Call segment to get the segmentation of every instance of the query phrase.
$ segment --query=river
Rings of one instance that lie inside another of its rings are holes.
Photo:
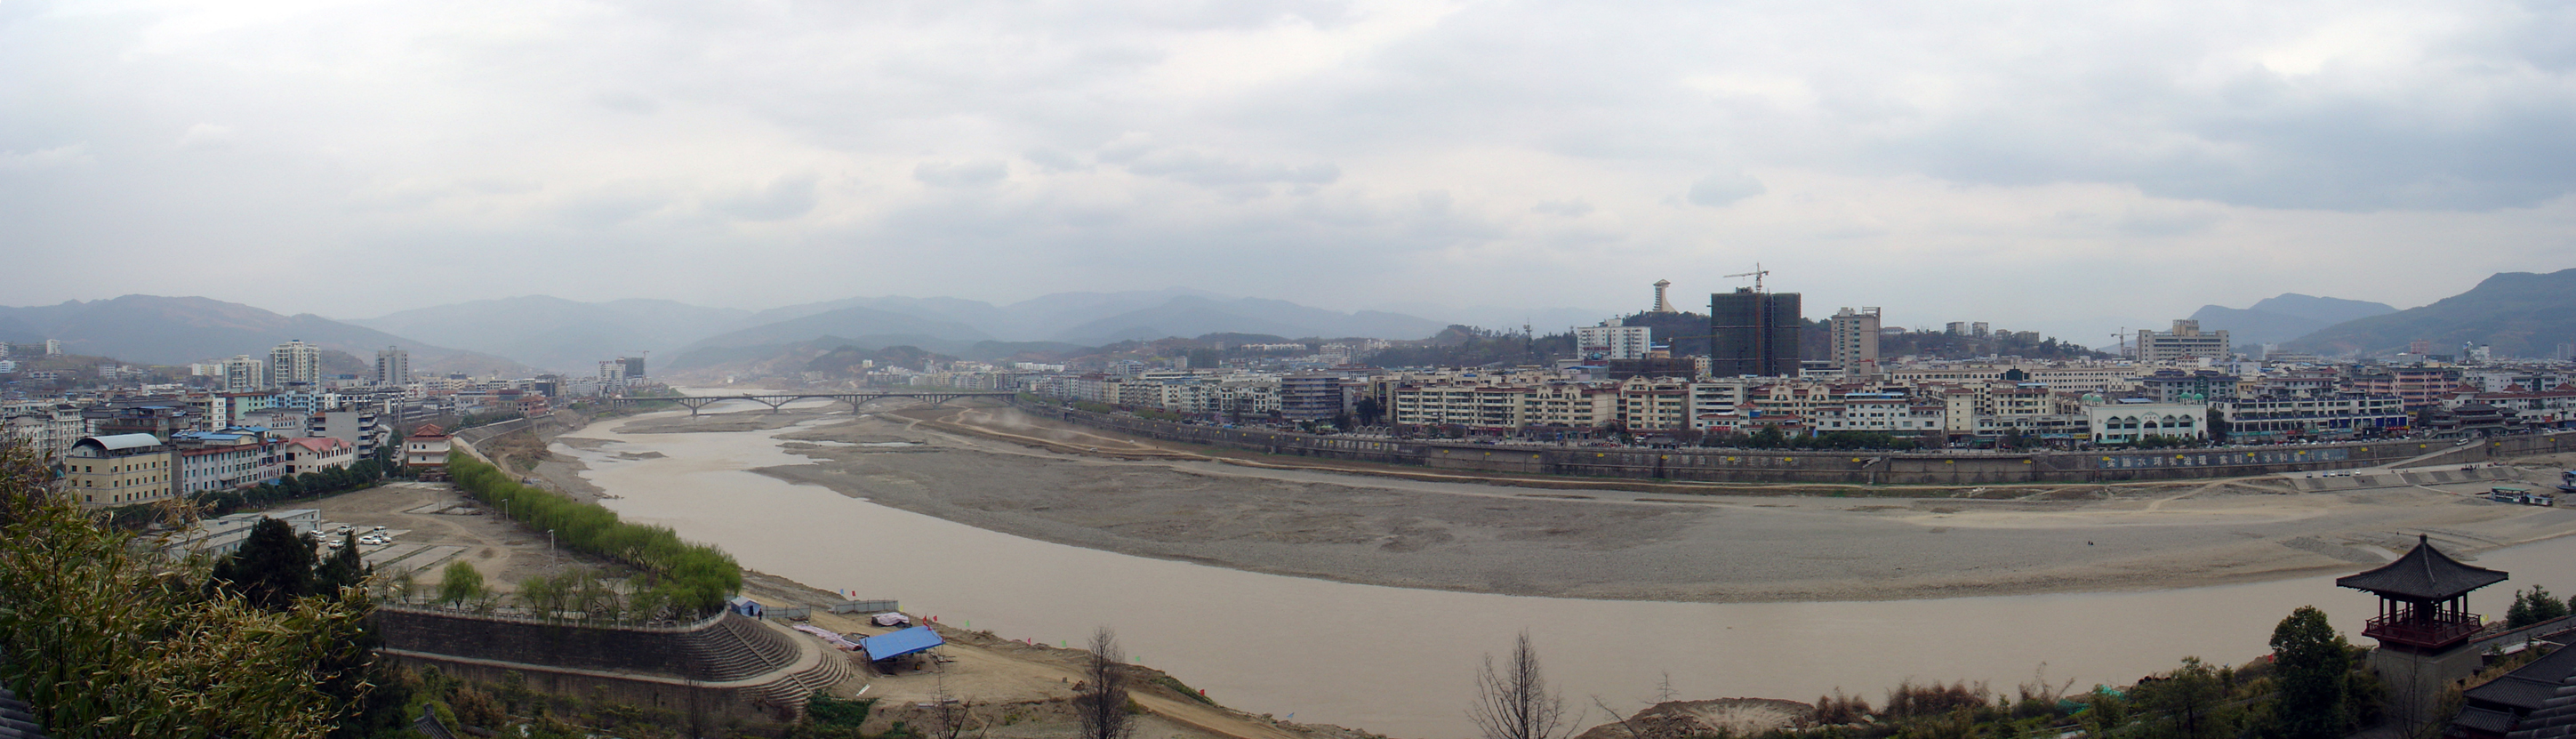
[[[1235,708],[1407,737],[1472,737],[1465,715],[1481,657],[1506,650],[1522,629],[1531,633],[1550,681],[1581,708],[1594,697],[1631,712],[1666,684],[1682,698],[1762,697],[1810,700],[1837,687],[1873,701],[1899,681],[1981,680],[2006,693],[2042,668],[2052,682],[2125,683],[2189,656],[2235,665],[2262,655],[2273,625],[2299,605],[2316,604],[2353,638],[2375,606],[2371,595],[2333,587],[2331,576],[2178,590],[1891,601],[1708,604],[1525,597],[1380,587],[1262,574],[1090,550],[987,531],[745,471],[807,461],[782,449],[775,432],[615,434],[616,418],[574,434],[620,442],[596,453],[555,445],[590,466],[586,478],[617,497],[604,502],[630,520],[668,525],[687,538],[715,543],[750,567],[821,588],[901,600],[906,610],[1003,636],[1079,645],[1097,625],[1113,628],[1133,661],[1160,668]],[[2514,580],[2473,595],[2472,610],[2500,618],[2515,588],[2538,583],[2561,593],[2576,536],[2486,553],[2477,564],[2514,572]],[[632,459],[618,452],[660,452],[664,458]],[[1586,726],[1608,718],[1589,710]]]

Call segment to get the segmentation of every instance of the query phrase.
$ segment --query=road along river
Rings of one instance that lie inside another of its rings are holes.
[[[613,429],[634,419],[612,419],[566,436],[609,441],[586,450],[558,443],[553,450],[586,463],[585,477],[614,498],[602,502],[632,520],[671,526],[686,538],[715,543],[751,567],[820,588],[902,600],[906,610],[1007,637],[1079,644],[1095,626],[1112,627],[1134,660],[1163,669],[1236,708],[1408,737],[1472,736],[1464,716],[1479,661],[1527,629],[1538,647],[1549,679],[1579,705],[1596,695],[1621,710],[1634,710],[1666,680],[1681,698],[1768,697],[1807,700],[1838,688],[1872,699],[1900,681],[1987,681],[2000,691],[2029,680],[2043,664],[2051,682],[2124,683],[2192,656],[2234,665],[2259,656],[2274,624],[2299,605],[2317,604],[2351,635],[2373,611],[2371,596],[2333,587],[2331,576],[2175,590],[1861,602],[1693,603],[1564,599],[1395,588],[1265,574],[1100,551],[1015,537],[879,505],[817,486],[793,484],[747,470],[808,462],[773,437],[790,431],[622,434]],[[2576,561],[2576,537],[2487,552],[2476,563],[2513,572],[2514,580],[2475,595],[2472,611],[2503,614],[2513,588],[2536,583],[2568,593],[2565,562]]]

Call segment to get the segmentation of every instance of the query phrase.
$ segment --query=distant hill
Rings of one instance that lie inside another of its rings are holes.
[[[2560,344],[2576,343],[2576,268],[2544,274],[2516,272],[2495,274],[2466,292],[2426,306],[2342,322],[2288,342],[2293,350],[2331,355],[2351,353],[2382,354],[2403,351],[2411,341],[2429,341],[2438,353],[2454,352],[2465,342],[2489,345],[2501,357],[2543,357],[2551,355]]]
[[[449,348],[306,314],[287,316],[246,305],[203,298],[129,295],[112,299],[30,307],[0,307],[0,325],[20,324],[46,338],[63,340],[67,353],[109,356],[136,363],[171,365],[242,355],[265,356],[270,348],[295,338],[372,362],[376,350],[398,345],[411,353],[414,371],[524,374],[530,369],[509,359]]]
[[[992,340],[990,336],[968,325],[861,307],[844,307],[788,320],[733,331],[702,339],[681,348],[667,365],[675,371],[704,369],[727,363],[761,359],[792,346],[828,339],[838,343],[823,348],[827,351],[845,344],[867,349],[906,344],[941,350]]]
[[[1065,329],[1056,338],[1061,341],[1086,344],[1101,344],[1124,340],[1149,340],[1174,336],[1185,337],[1216,333],[1249,333],[1296,337],[1355,337],[1413,340],[1430,337],[1445,328],[1436,322],[1408,315],[1367,311],[1344,313],[1282,301],[1251,298],[1220,300],[1194,296],[1175,297],[1157,305],[1108,316]]]
[[[376,318],[345,321],[439,344],[505,356],[556,371],[588,374],[598,361],[657,351],[670,358],[683,346],[718,333],[746,327],[751,311],[696,306],[667,300],[630,299],[591,304],[546,295],[475,301],[404,311]]]
[[[2192,315],[2204,331],[2227,330],[2233,343],[2249,347],[2263,344],[2286,342],[2343,322],[2397,312],[2397,308],[2381,303],[2287,293],[2255,303],[2251,308],[2239,309],[2213,305],[2204,306]]]

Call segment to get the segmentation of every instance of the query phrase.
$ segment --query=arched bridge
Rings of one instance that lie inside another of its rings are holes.
[[[867,402],[888,398],[906,398],[926,401],[934,405],[961,398],[983,397],[1012,398],[1016,393],[1003,391],[945,390],[933,391],[891,390],[829,393],[792,393],[724,396],[628,397],[603,398],[598,400],[615,408],[650,402],[673,402],[688,407],[695,417],[702,408],[724,401],[751,401],[769,406],[773,412],[791,402],[810,399],[824,399],[850,403],[853,413]]]

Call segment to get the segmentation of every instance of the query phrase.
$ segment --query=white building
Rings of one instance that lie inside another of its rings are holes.
[[[2133,402],[2085,403],[2083,410],[2094,444],[2127,444],[2151,436],[2180,437],[2195,440],[2207,440],[2208,405],[2198,403],[2174,403]]]
[[[268,379],[276,384],[295,383],[317,383],[321,381],[320,348],[295,339],[273,348],[269,356],[268,367]]]
[[[1629,360],[1646,358],[1650,346],[1650,328],[1643,326],[1613,326],[1606,322],[1602,325],[1573,327],[1576,338],[1578,357],[1587,360]]]
[[[237,355],[222,362],[223,390],[227,392],[244,393],[257,391],[267,387],[267,362],[253,359],[247,355]]]
[[[2203,333],[2197,320],[2179,319],[2174,321],[2171,332],[2163,332],[2141,329],[2137,337],[2137,357],[2141,362],[2150,364],[2181,361],[2189,359],[2224,359],[2232,355],[2227,330]]]

